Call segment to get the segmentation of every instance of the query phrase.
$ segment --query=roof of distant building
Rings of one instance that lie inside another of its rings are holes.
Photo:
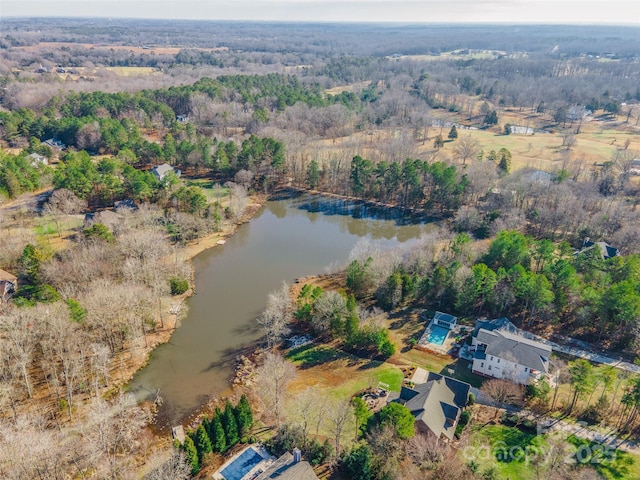
[[[618,248],[614,247],[603,241],[593,242],[587,237],[583,243],[583,248],[577,253],[581,253],[592,249],[597,247],[600,251],[602,258],[605,260],[616,256],[620,256],[620,252]]]

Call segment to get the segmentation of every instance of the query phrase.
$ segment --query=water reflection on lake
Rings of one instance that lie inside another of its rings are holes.
[[[297,278],[324,272],[331,264],[343,265],[356,243],[363,238],[374,240],[379,248],[389,248],[415,241],[423,234],[433,229],[433,225],[404,217],[400,210],[385,210],[365,204],[308,195],[282,195],[276,200],[269,201],[251,222],[240,227],[235,235],[229,238],[225,245],[203,252],[194,259],[196,294],[188,300],[189,313],[170,341],[154,350],[148,365],[135,376],[129,387],[139,399],[150,397],[159,389],[164,402],[159,416],[165,427],[179,422],[204,403],[209,397],[217,395],[228,387],[234,361],[239,351],[263,335],[254,321],[264,307],[267,294],[280,286],[283,281],[291,282]]]

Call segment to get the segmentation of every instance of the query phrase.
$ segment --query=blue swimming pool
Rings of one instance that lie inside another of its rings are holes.
[[[264,459],[257,451],[250,447],[246,450],[234,461],[220,472],[223,477],[227,480],[240,480],[254,467]]]
[[[428,342],[437,345],[442,345],[444,342],[450,330],[438,325],[431,325],[430,333],[428,338]]]

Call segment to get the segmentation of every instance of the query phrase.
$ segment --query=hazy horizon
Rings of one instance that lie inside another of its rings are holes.
[[[0,18],[82,18],[206,20],[221,21],[321,23],[347,23],[484,24],[640,26],[640,2],[633,0],[612,0],[604,4],[600,1],[560,0],[463,0],[456,2],[445,0],[406,0],[394,1],[372,0],[255,0],[219,1],[187,0],[180,3],[161,0],[138,0],[134,1],[114,0],[4,0],[0,8]]]

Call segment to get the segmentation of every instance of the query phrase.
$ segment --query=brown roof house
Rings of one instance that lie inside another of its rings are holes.
[[[10,298],[13,296],[18,287],[17,277],[16,277],[10,273],[0,269],[0,303],[6,302]]]
[[[455,432],[461,413],[468,403],[470,385],[464,382],[432,372],[429,373],[426,383],[416,385],[412,388],[402,386],[401,393],[390,394],[390,401],[400,403],[409,409],[415,418],[415,426],[421,432],[434,435],[438,439],[453,440]]]

